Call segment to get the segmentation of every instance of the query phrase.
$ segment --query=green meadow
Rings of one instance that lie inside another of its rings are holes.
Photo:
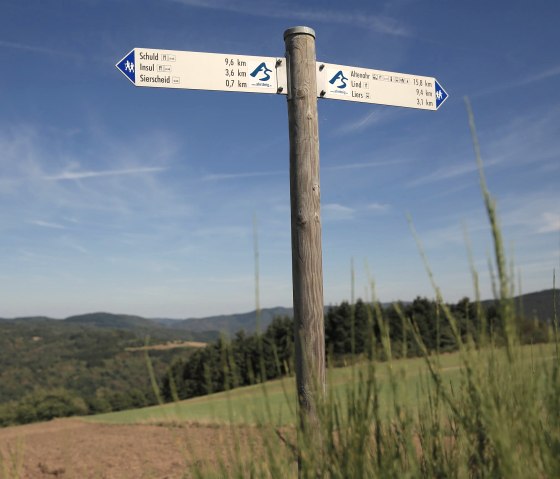
[[[196,422],[221,424],[229,423],[255,424],[264,422],[276,425],[294,425],[296,418],[295,378],[290,377],[264,383],[163,405],[103,414],[87,417],[88,421],[116,424]],[[380,385],[380,411],[385,418],[394,413],[394,392],[390,383],[391,374],[398,378],[399,389],[398,399],[403,407],[414,409],[419,404],[423,404],[430,381],[428,368],[423,358],[410,358],[376,363],[376,375]],[[357,365],[328,369],[328,392],[344,407],[347,402],[348,394],[359,381],[364,379],[369,364],[365,362]],[[443,379],[450,384],[460,383],[462,363],[460,353],[447,353],[435,358]],[[522,346],[521,350],[525,363],[537,365],[552,360],[554,352],[553,345]]]

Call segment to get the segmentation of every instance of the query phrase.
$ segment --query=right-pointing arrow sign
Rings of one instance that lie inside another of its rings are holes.
[[[325,98],[404,107],[428,110],[437,110],[449,96],[434,77],[429,77],[348,66],[323,63],[317,62],[317,92],[319,97]]]
[[[443,104],[448,97],[447,93],[440,84],[439,84],[436,79],[435,84],[436,108],[436,111]]]

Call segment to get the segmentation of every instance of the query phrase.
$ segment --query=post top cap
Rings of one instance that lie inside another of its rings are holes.
[[[314,38],[316,37],[315,32],[312,28],[305,26],[297,26],[287,29],[284,33],[284,41],[288,36],[298,34],[306,34],[310,35]]]

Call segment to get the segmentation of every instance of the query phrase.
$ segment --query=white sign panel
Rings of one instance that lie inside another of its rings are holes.
[[[317,92],[319,97],[334,99],[387,105],[429,110],[437,110],[449,96],[435,78],[356,67],[323,63],[317,62]]]
[[[135,86],[144,87],[192,89],[262,93],[286,93],[287,87],[285,58],[263,57],[241,55],[135,48],[115,65]]]

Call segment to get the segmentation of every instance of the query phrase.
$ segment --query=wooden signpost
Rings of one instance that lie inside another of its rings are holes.
[[[144,87],[230,91],[287,95],[290,151],[290,185],[292,264],[296,378],[300,421],[302,426],[314,428],[317,423],[317,403],[326,392],[321,229],[317,98],[334,99],[396,106],[436,111],[449,96],[435,78],[317,62],[315,51],[315,31],[309,27],[299,26],[284,31],[285,58],[134,48],[115,65],[135,86]]]

